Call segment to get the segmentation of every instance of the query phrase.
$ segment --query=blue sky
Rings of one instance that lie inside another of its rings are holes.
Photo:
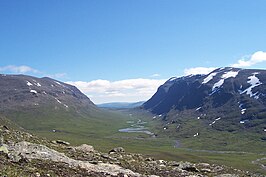
[[[7,74],[23,73],[40,77],[45,76],[53,77],[62,81],[74,84],[90,97],[95,103],[114,101],[136,101],[149,98],[159,85],[172,76],[179,76],[190,73],[189,68],[195,68],[194,72],[200,71],[196,67],[212,68],[227,66],[236,66],[248,68],[266,68],[266,62],[263,57],[266,50],[266,0],[216,0],[133,0],[47,0],[43,1],[29,0],[0,0],[0,72]],[[252,55],[261,50],[262,59],[256,59],[252,62]],[[239,64],[238,59],[247,63]],[[138,88],[143,89],[140,93]]]

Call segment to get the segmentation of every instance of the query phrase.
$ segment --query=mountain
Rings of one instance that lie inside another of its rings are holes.
[[[226,67],[224,68],[219,68],[206,75],[193,75],[176,78],[171,78],[158,88],[157,92],[146,102],[143,104],[143,108],[159,116],[153,118],[160,117],[163,121],[164,128],[176,135],[188,137],[196,137],[200,134],[206,133],[205,138],[211,134],[219,136],[215,133],[222,132],[240,133],[243,134],[253,132],[249,140],[256,140],[265,147],[266,135],[265,137],[266,129],[266,70],[248,69]],[[228,140],[222,140],[225,142]]]
[[[135,108],[141,106],[144,102],[145,101],[141,101],[139,102],[130,103],[128,102],[114,102],[108,103],[98,104],[97,106],[101,108],[105,108],[118,109],[122,109]]]
[[[73,109],[77,111],[84,108],[96,109],[96,106],[92,103],[90,99],[82,93],[74,86],[58,81],[52,79],[47,77],[42,78],[38,78],[30,76],[22,75],[0,75],[0,111],[5,111],[11,109],[19,109],[39,107],[48,106],[52,106],[56,109],[64,109],[66,110]]]
[[[47,77],[39,78],[23,75],[0,75],[0,114],[13,121],[25,129],[30,130],[44,132],[51,132],[55,129],[61,129],[68,132],[75,126],[78,126],[79,123],[83,125],[91,123],[92,125],[92,121],[104,116],[102,111],[85,95],[74,86],[52,79]]]
[[[149,110],[153,113],[158,114],[166,114],[173,110],[181,111],[186,110],[193,110],[197,111],[217,109],[221,109],[222,112],[227,113],[232,113],[232,111],[239,116],[243,118],[247,118],[251,116],[254,118],[256,113],[256,117],[261,117],[266,110],[266,70],[244,69],[226,67],[217,69],[206,75],[193,75],[176,78],[171,78],[158,88],[157,92],[148,101],[143,104],[144,108]],[[225,106],[229,109],[223,109]],[[256,112],[254,112],[255,108]]]

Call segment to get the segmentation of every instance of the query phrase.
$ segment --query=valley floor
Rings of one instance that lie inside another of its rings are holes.
[[[196,138],[183,138],[177,139],[170,134],[166,130],[157,128],[162,126],[160,122],[152,119],[152,115],[141,112],[120,110],[110,113],[110,116],[103,122],[94,121],[89,124],[85,123],[81,120],[80,124],[73,125],[73,127],[58,127],[53,133],[52,129],[33,129],[30,131],[40,136],[44,136],[52,140],[57,139],[63,139],[75,145],[79,145],[84,143],[93,145],[97,149],[104,152],[107,152],[114,147],[124,147],[128,152],[135,153],[140,153],[152,156],[158,159],[181,161],[188,161],[196,163],[203,162],[214,164],[224,165],[243,170],[266,175],[265,164],[266,166],[266,154],[262,151],[265,144],[252,148],[251,144],[245,144],[249,146],[245,148],[233,146],[224,146],[221,144],[217,144],[218,140],[208,143],[209,139],[200,139],[200,136]],[[118,130],[135,127],[134,126],[138,121],[140,123],[138,131],[128,132],[122,132]],[[230,142],[240,137],[236,136],[232,138],[227,134],[220,134],[226,138],[231,138]],[[246,151],[249,147],[251,151]],[[219,136],[217,133],[215,136]]]

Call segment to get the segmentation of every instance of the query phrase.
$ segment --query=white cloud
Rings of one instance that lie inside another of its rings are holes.
[[[250,56],[248,58],[246,57],[239,60],[238,61],[237,63],[230,65],[233,67],[248,67],[256,64],[259,63],[266,61],[266,52],[260,51],[258,51],[254,53]]]
[[[216,67],[196,67],[192,68],[189,68],[184,70],[184,74],[186,75],[190,75],[193,74],[191,75],[200,74],[207,74],[216,69]]]
[[[149,77],[160,77],[160,74],[156,73],[154,74],[153,74]]]
[[[65,73],[55,73],[57,74],[52,74],[46,75],[44,76],[56,79],[60,79],[68,77],[67,76],[67,74]]]
[[[166,80],[166,79],[157,80],[155,79],[147,79],[139,78],[137,79],[131,79],[114,81],[102,80],[94,80],[89,82],[79,81],[70,81],[66,83],[73,85],[74,85],[91,98],[95,103],[112,102],[120,101],[122,102],[126,101],[127,102],[132,102],[144,100],[148,100],[156,91],[159,86],[163,84]]]
[[[33,73],[39,73],[39,71],[28,66],[24,65],[18,66],[13,65],[10,65],[6,66],[0,67],[0,72],[9,72],[17,74]]]

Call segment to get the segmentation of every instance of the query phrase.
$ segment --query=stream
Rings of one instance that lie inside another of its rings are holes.
[[[120,132],[131,133],[144,133],[155,137],[154,133],[150,132],[147,127],[144,126],[144,124],[148,123],[146,122],[141,121],[143,120],[139,120],[135,123],[134,121],[129,121],[126,123],[131,124],[130,127],[117,130]]]

